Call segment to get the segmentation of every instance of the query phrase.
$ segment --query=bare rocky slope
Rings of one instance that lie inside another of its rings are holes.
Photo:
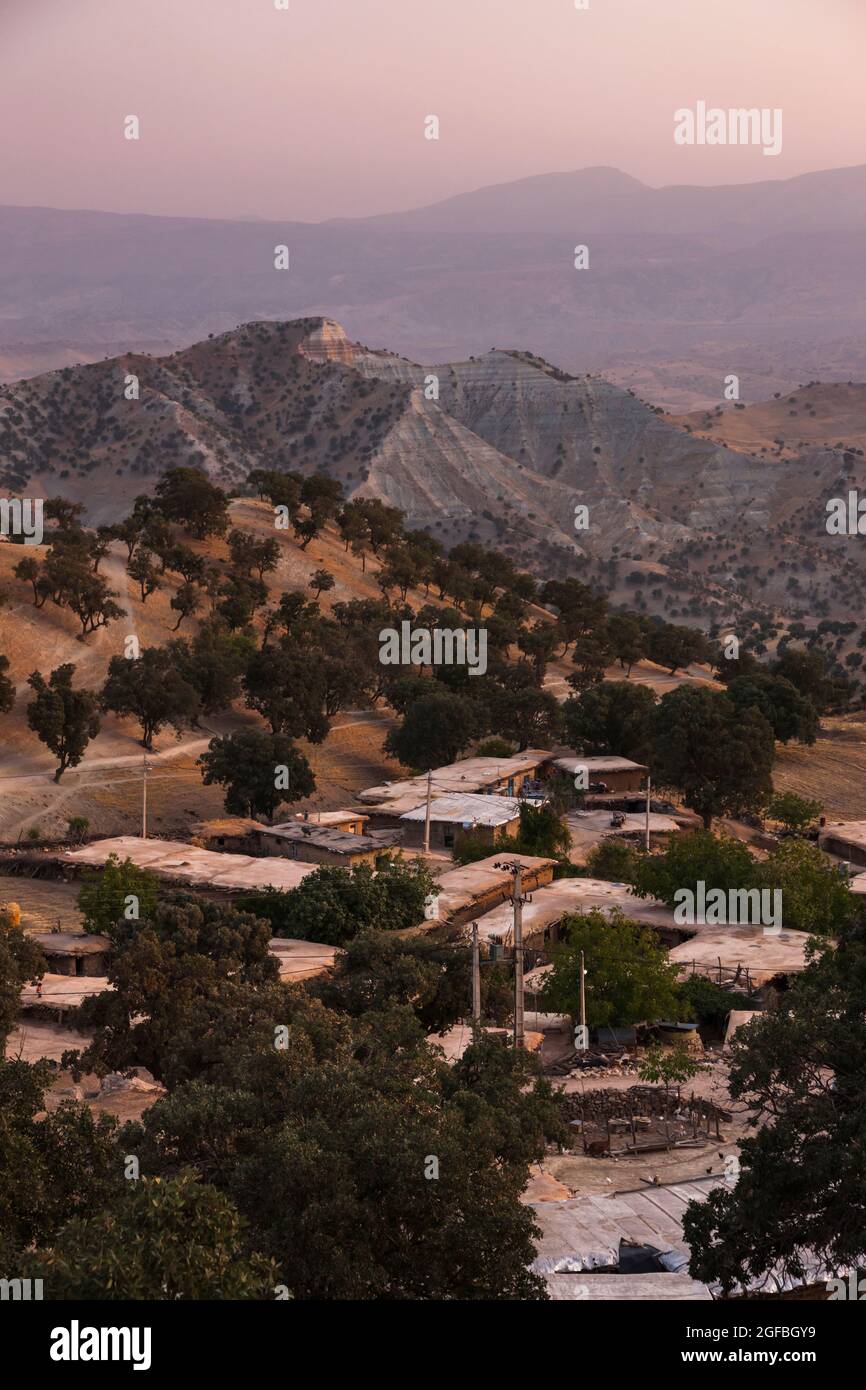
[[[828,537],[824,525],[826,499],[863,479],[866,390],[852,387],[808,388],[799,409],[787,404],[790,428],[779,444],[779,403],[674,419],[600,376],[574,376],[525,351],[498,350],[432,368],[351,342],[338,323],[321,317],[284,323],[255,322],[164,357],[135,354],[43,375],[0,389],[0,483],[10,493],[61,493],[86,503],[91,522],[112,522],[170,466],[192,463],[232,490],[257,466],[324,471],[341,482],[346,493],[380,497],[405,511],[410,524],[431,529],[449,543],[474,536],[491,541],[540,574],[583,572],[650,611],[728,621],[750,611],[758,622],[859,616],[863,570],[858,537]],[[576,507],[588,508],[589,529],[575,529]]]

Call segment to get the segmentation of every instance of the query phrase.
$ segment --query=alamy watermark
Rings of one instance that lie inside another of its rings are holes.
[[[827,519],[825,524],[827,533],[831,535],[866,535],[866,497],[861,499],[856,490],[850,490],[845,498],[833,498],[828,500],[826,504]]]
[[[17,1278],[12,1279],[2,1278],[0,1282],[0,1301],[41,1301],[43,1297],[43,1279],[34,1280]]]
[[[699,100],[694,108],[681,108],[674,112],[674,141],[679,145],[761,145],[764,156],[778,156],[782,150],[782,108],[722,108],[708,107],[705,101]]]
[[[487,630],[483,628],[453,629],[438,629],[414,628],[408,620],[403,620],[399,631],[395,628],[383,628],[379,634],[380,649],[379,660],[382,665],[417,665],[421,666],[466,665],[470,675],[484,675],[487,669]]]
[[[735,889],[708,888],[704,880],[696,882],[695,889],[681,887],[674,892],[674,920],[678,925],[691,924],[714,925],[761,925],[767,930],[777,934],[782,928],[782,890],[765,888]]]
[[[44,536],[44,500],[40,498],[36,499],[5,499],[0,499],[0,535],[22,537],[25,544],[42,545]]]

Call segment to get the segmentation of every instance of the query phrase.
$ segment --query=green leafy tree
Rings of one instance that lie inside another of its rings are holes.
[[[167,723],[178,731],[197,718],[200,707],[199,696],[193,687],[176,668],[170,652],[165,648],[144,648],[136,660],[118,656],[111,658],[101,697],[102,708],[123,716],[133,717],[140,723],[142,730],[142,744],[147,749],[152,749],[154,738]]]
[[[682,1043],[670,1048],[664,1048],[656,1044],[648,1049],[640,1066],[638,1075],[642,1082],[662,1085],[665,1097],[664,1117],[666,1134],[670,1139],[670,1113],[673,1087],[676,1087],[676,1099],[678,1103],[681,1086],[706,1069],[705,1065],[696,1059]]]
[[[153,907],[134,918],[121,917],[109,930],[114,946],[108,965],[109,990],[87,997],[72,1016],[73,1026],[91,1038],[86,1048],[65,1053],[63,1061],[77,1077],[86,1072],[125,1071],[134,1065],[144,1066],[168,1088],[196,1079],[204,1083],[227,1073],[248,1049],[273,1047],[273,1017],[286,1013],[289,990],[278,982],[278,964],[269,951],[270,928],[267,921],[187,893],[161,894]]]
[[[129,561],[127,567],[127,573],[139,586],[141,599],[144,604],[148,596],[160,587],[160,579],[159,572],[154,564],[152,552],[142,547],[138,547]]]
[[[210,716],[229,708],[241,696],[241,679],[256,650],[255,638],[245,633],[232,632],[219,619],[213,618],[202,624],[197,634],[191,640],[177,639],[167,645],[177,670],[198,695],[202,714]]]
[[[332,590],[335,585],[335,580],[333,575],[325,569],[318,569],[313,572],[309,582],[309,587],[313,589],[315,599],[318,600],[322,592],[326,592]]]
[[[178,631],[183,621],[194,614],[200,606],[202,601],[200,590],[192,582],[184,582],[178,589],[170,601],[170,607],[178,613],[178,620],[171,631]]]
[[[273,935],[321,942],[341,946],[363,931],[373,929],[396,931],[416,926],[423,921],[426,901],[435,891],[435,882],[420,858],[407,862],[398,857],[388,860],[375,871],[367,864],[358,864],[350,868],[323,866],[306,876],[298,887],[287,892],[271,891],[239,897],[237,907],[267,919]]]
[[[764,886],[781,891],[784,923],[787,928],[803,930],[822,935],[834,935],[854,919],[858,910],[857,899],[836,867],[816,845],[801,840],[791,839],[780,844],[759,867],[759,882]]]
[[[773,730],[774,737],[784,744],[793,739],[810,745],[815,742],[819,726],[817,713],[811,699],[803,694],[787,679],[767,674],[753,674],[736,678],[727,684],[727,693],[737,710],[756,708],[764,715]]]
[[[691,1203],[685,1212],[684,1233],[691,1250],[690,1272],[695,1279],[720,1284],[724,1293],[745,1289],[771,1272],[803,1281],[817,1265],[833,1273],[862,1266],[866,1252],[863,1193],[866,1188],[866,1115],[862,1102],[866,1076],[866,938],[862,924],[844,932],[837,946],[823,946],[774,1007],[737,1032],[731,1042],[730,1094],[735,1103],[749,1111],[755,1124],[740,1144],[740,1169],[737,1184],[714,1189],[703,1204]]]
[[[0,1054],[2,1052],[9,1034],[15,1026],[20,1014],[22,989],[28,982],[40,979],[46,969],[45,957],[37,943],[26,937],[18,922],[13,921],[9,912],[0,910]]]
[[[494,697],[491,719],[504,737],[516,743],[520,752],[530,746],[545,748],[558,742],[562,727],[561,707],[552,692],[530,686],[514,690],[504,690]]]
[[[385,741],[385,750],[407,767],[424,771],[453,762],[472,741],[477,725],[478,714],[471,702],[444,690],[442,692],[423,696],[409,707],[400,726],[390,731]]]
[[[47,1244],[75,1213],[97,1211],[109,1205],[122,1187],[122,1157],[116,1138],[116,1120],[103,1115],[95,1119],[86,1105],[66,1102],[48,1111],[45,1099],[55,1075],[44,1060],[34,1065],[18,1060],[0,1060],[0,1258],[5,1272],[18,1271],[34,1246]],[[8,980],[0,960],[0,983]]]
[[[9,659],[4,655],[0,655],[0,714],[7,713],[13,708],[15,701],[15,687],[5,674],[9,667]]]
[[[586,871],[589,876],[614,882],[631,882],[636,874],[636,864],[640,853],[629,843],[615,836],[607,836],[592,848],[587,856]]]
[[[835,707],[845,707],[851,697],[852,683],[844,674],[832,672],[827,657],[820,651],[787,646],[770,668],[771,675],[788,680],[811,702],[820,716]]]
[[[303,799],[315,791],[315,779],[308,762],[287,736],[254,730],[243,730],[237,733],[212,739],[207,750],[198,760],[204,785],[220,784],[226,788],[224,803],[227,811],[235,815],[272,818],[278,805]]]
[[[444,1033],[455,1023],[468,1017],[471,998],[471,960],[465,939],[444,940],[428,936],[402,937],[391,932],[372,929],[363,931],[347,944],[345,951],[337,958],[333,972],[308,986],[329,1007],[361,1018],[375,1011],[387,1012],[397,1006],[411,1009],[425,1033]],[[504,1026],[510,1022],[513,1011],[513,985],[508,968],[486,963],[481,972],[481,1017],[485,1023]]]
[[[267,602],[268,594],[266,586],[259,580],[240,574],[230,575],[220,587],[220,601],[217,605],[217,611],[221,618],[232,631],[245,628],[250,624],[257,609]]]
[[[775,753],[772,729],[758,709],[737,710],[725,694],[693,685],[685,685],[664,695],[654,710],[651,721],[652,764],[655,784],[679,788],[686,806],[699,814],[708,830],[715,816],[741,814],[759,809],[772,792],[771,770]]]
[[[515,749],[513,744],[500,737],[493,737],[480,742],[475,751],[477,757],[507,758],[513,756]]]
[[[301,549],[305,550],[308,544],[319,535],[327,523],[337,515],[342,499],[342,486],[337,480],[329,478],[323,473],[315,473],[303,479],[300,491],[300,501],[308,509],[305,517],[296,516],[293,521],[293,528],[297,537],[301,542]]]
[[[635,857],[628,878],[638,896],[657,898],[671,906],[676,904],[678,891],[684,888],[696,893],[698,882],[703,882],[708,890],[729,891],[759,886],[760,873],[757,861],[745,844],[728,836],[715,836],[710,831],[698,830],[671,836],[662,852]]]
[[[518,852],[532,856],[552,857],[567,852],[570,847],[570,836],[568,828],[554,806],[547,804],[536,806],[523,801],[520,806],[517,838]]]
[[[422,1040],[417,1022],[406,1011],[374,1012],[371,1027],[310,1005],[298,990],[289,1015],[288,1046],[282,1051],[266,1046],[234,1062],[230,1084],[216,1087],[185,1086],[151,1107],[131,1145],[151,1170],[170,1176],[185,1164],[228,1193],[248,1223],[249,1244],[280,1264],[292,1296],[300,1299],[455,1300],[545,1298],[544,1280],[529,1270],[536,1231],[531,1210],[519,1200],[532,1164],[544,1154],[546,1142],[564,1137],[557,1103],[530,1056],[485,1038],[451,1068]]]
[[[276,1286],[283,1282],[274,1261],[246,1253],[245,1223],[228,1197],[187,1171],[166,1180],[144,1177],[126,1183],[122,1194],[108,1210],[73,1217],[60,1230],[49,1249],[33,1254],[25,1263],[26,1277],[42,1279],[54,1300],[146,1301],[273,1299]]]
[[[801,797],[791,791],[775,795],[767,804],[765,813],[768,818],[779,823],[792,832],[801,833],[817,820],[823,810],[823,804],[818,801]]]
[[[288,636],[275,648],[268,648],[254,654],[248,663],[243,680],[247,705],[258,712],[269,724],[273,733],[281,733],[291,738],[305,738],[314,743],[321,743],[327,735],[330,725],[324,709],[327,693],[326,673],[322,664],[311,659],[312,642],[294,634]]]
[[[47,595],[40,587],[39,581],[43,572],[38,561],[29,555],[16,564],[13,570],[14,576],[23,582],[28,582],[32,585],[34,606],[42,607],[46,600]]]
[[[155,487],[155,503],[165,519],[182,527],[198,539],[223,535],[228,527],[228,498],[224,491],[210,482],[204,473],[194,467],[175,467],[166,471]]]
[[[604,681],[580,693],[580,697],[567,700],[563,706],[566,734],[569,744],[590,755],[610,754],[645,762],[649,754],[651,716],[657,697],[648,687],[620,681]]]
[[[646,654],[647,646],[647,637],[643,624],[632,613],[614,612],[608,616],[606,624],[606,637],[614,656],[625,670],[628,677],[634,664]]]
[[[694,628],[665,623],[650,625],[647,651],[651,660],[664,667],[674,674],[680,669],[696,662],[707,662],[711,655],[709,643],[703,634]]]
[[[759,1003],[737,991],[725,989],[706,977],[695,974],[684,981],[679,989],[685,1017],[704,1026],[709,1026],[722,1030],[732,1010],[760,1010]]]
[[[39,671],[31,674],[27,681],[36,696],[27,707],[28,725],[60,761],[53,780],[59,782],[65,770],[80,764],[90,741],[98,735],[100,728],[98,695],[86,690],[75,690],[72,683],[76,668],[71,664],[65,664],[53,671],[47,683]]]
[[[588,1027],[623,1026],[658,1018],[677,1019],[680,1015],[676,967],[669,964],[666,951],[653,930],[628,921],[618,912],[607,915],[596,909],[587,914],[567,916],[560,927],[565,938],[551,949],[552,967],[542,991],[544,1007],[554,1012],[580,1016],[580,952],[584,951],[586,976],[586,1014]]]
[[[86,931],[116,937],[119,922],[148,918],[155,910],[157,899],[157,881],[153,875],[135,865],[129,858],[121,862],[116,854],[111,854],[102,869],[85,879],[78,895],[77,903]]]

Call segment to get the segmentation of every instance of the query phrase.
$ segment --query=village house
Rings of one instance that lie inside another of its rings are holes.
[[[548,750],[528,749],[520,753],[505,757],[470,757],[433,770],[428,777],[432,797],[456,794],[477,794],[515,797],[520,795],[526,782],[537,783],[542,768],[552,757]],[[361,792],[359,798],[379,825],[400,825],[402,816],[427,801],[428,774],[371,787]]]
[[[189,888],[234,894],[271,888],[287,891],[297,887],[306,875],[315,871],[314,865],[291,862],[284,858],[254,856],[206,850],[184,842],[121,836],[94,842],[80,849],[63,852],[61,863],[83,866],[103,866],[113,853],[121,862],[128,858],[138,867],[146,870],[169,882]]]
[[[280,852],[262,844],[259,833],[264,827],[261,821],[243,817],[224,817],[197,822],[192,827],[192,837],[195,844],[210,851],[255,854]],[[333,811],[313,811],[299,812],[288,821],[280,823],[282,829],[288,825],[309,825],[337,830],[354,835],[363,835],[370,818],[363,812],[355,809]],[[304,859],[304,855],[292,856]]]
[[[513,838],[519,829],[520,803],[516,798],[475,794],[452,794],[433,798],[430,807],[430,848],[451,851],[458,849],[462,838],[468,835],[480,838],[492,847],[501,832]],[[420,847],[424,845],[427,808],[425,803],[403,814],[401,820],[404,827],[404,842],[407,846]]]
[[[254,837],[254,852],[263,856],[276,855],[306,863],[337,865],[345,867],[360,863],[366,863],[374,867],[383,856],[399,848],[402,836],[398,829],[381,829],[363,833],[354,833],[340,828],[309,821],[293,821],[273,826],[258,825]]]
[[[819,829],[818,840],[819,847],[827,853],[858,866],[866,866],[866,821],[848,821],[846,822],[832,822]]]
[[[108,958],[112,947],[110,939],[103,935],[58,931],[31,933],[29,939],[40,946],[47,960],[49,972],[56,975],[96,977],[106,975]]]
[[[561,772],[573,779],[583,773],[587,784],[585,789],[600,794],[618,794],[626,792],[639,791],[648,773],[648,767],[625,758],[611,755],[589,756],[568,753],[551,757],[547,770]]]
[[[500,853],[472,863],[446,870],[437,876],[435,911],[421,925],[407,929],[411,935],[420,930],[426,931],[441,925],[462,925],[490,911],[510,898],[513,888],[513,877],[507,862],[519,862],[522,868],[522,888],[525,893],[552,882],[556,861],[550,858],[507,853]]]

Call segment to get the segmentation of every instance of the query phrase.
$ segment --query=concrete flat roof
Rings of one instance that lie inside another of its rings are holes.
[[[619,827],[611,826],[611,812],[608,808],[595,810],[575,811],[568,813],[567,820],[570,830],[577,836],[588,835],[597,840],[605,837],[645,832],[647,819],[645,811],[626,812],[623,825]],[[669,833],[678,832],[681,828],[679,822],[671,816],[651,811],[649,817],[650,833]]]
[[[322,825],[312,822],[293,822],[273,826],[259,826],[258,830],[263,835],[295,844],[309,844],[339,854],[352,855],[384,849],[400,842],[400,830],[380,830],[357,834],[332,826]]]
[[[300,811],[294,815],[293,821],[297,823],[337,827],[360,820],[366,822],[369,818],[368,814],[359,808],[333,811],[318,811],[312,810],[306,815]]]
[[[196,885],[232,891],[256,890],[270,886],[284,891],[296,888],[306,875],[315,871],[316,866],[271,856],[261,857],[222,853],[200,849],[183,842],[129,837],[117,837],[95,842],[74,851],[66,851],[63,857],[72,862],[102,866],[113,853],[122,861],[128,858],[136,865],[159,876]]]
[[[826,839],[831,838],[846,842],[862,850],[866,850],[866,820],[849,821],[828,823],[820,830],[818,839],[819,847]]]
[[[605,755],[581,756],[577,754],[558,755],[552,759],[553,766],[565,772],[574,773],[585,767],[591,773],[635,771],[647,772],[649,767],[619,756]]]
[[[112,944],[109,938],[103,935],[68,932],[41,932],[28,934],[28,938],[38,944],[47,955],[53,954],[83,956],[98,954],[110,950]]]
[[[545,1277],[549,1298],[554,1301],[713,1301],[713,1296],[708,1286],[693,1279],[686,1273],[609,1274],[583,1273],[577,1274],[557,1273]]]
[[[752,979],[759,983],[777,974],[803,971],[806,965],[805,950],[809,933],[784,929],[776,933],[761,926],[697,924],[694,936],[670,950],[668,959],[686,969],[693,962],[702,967],[718,968],[719,960],[725,971],[736,970],[737,966],[748,967]]]
[[[280,979],[284,981],[297,982],[316,976],[331,968],[337,956],[345,953],[341,950],[335,947],[304,940],[285,938],[272,938],[269,942],[269,953],[278,959]]]
[[[261,823],[253,819],[242,817],[227,817],[198,821],[191,828],[193,834],[197,836],[237,836],[246,835],[261,828]]]
[[[475,792],[509,777],[530,771],[550,759],[551,754],[548,750],[528,749],[523,752],[505,758],[479,757],[468,758],[433,770],[431,779],[432,793],[441,795],[464,792]],[[381,809],[395,807],[394,813],[399,814],[412,809],[427,798],[427,773],[415,777],[383,784],[360,792],[359,799],[366,804],[374,804]]]
[[[20,994],[22,1008],[47,1005],[59,1008],[71,1008],[79,1006],[85,998],[114,988],[109,982],[107,977],[70,976],[70,975],[46,973],[42,979],[42,992],[40,996],[35,985],[29,984],[23,987]]]
[[[506,851],[467,865],[448,870],[438,876],[439,917],[424,924],[427,928],[434,927],[437,921],[443,922],[492,893],[500,890],[505,896],[510,890],[512,875],[506,870],[495,867],[498,862],[520,862],[529,875],[553,868],[555,861],[549,858],[510,854]]]
[[[432,821],[477,826],[501,826],[519,818],[521,802],[516,798],[463,793],[440,796],[431,799],[430,817]],[[424,822],[426,817],[426,798],[424,803],[400,816],[403,821]]]
[[[310,941],[286,938],[270,938],[268,952],[278,960],[280,980],[296,982],[319,975],[333,966],[335,958],[344,952],[338,948]],[[106,977],[74,976],[46,973],[42,981],[42,995],[40,999],[35,985],[25,985],[21,992],[22,1007],[32,1006],[41,1003],[70,1008],[79,1005],[84,998],[113,988]]]
[[[641,899],[634,895],[627,885],[589,878],[561,879],[532,890],[532,902],[525,904],[523,910],[523,931],[525,941],[561,920],[566,915],[589,912],[596,908],[608,913],[618,908],[628,918],[649,926],[669,928],[682,931],[674,922],[673,909],[653,899]],[[510,941],[513,923],[513,909],[510,903],[503,903],[478,919],[479,940],[497,939],[506,943]]]

